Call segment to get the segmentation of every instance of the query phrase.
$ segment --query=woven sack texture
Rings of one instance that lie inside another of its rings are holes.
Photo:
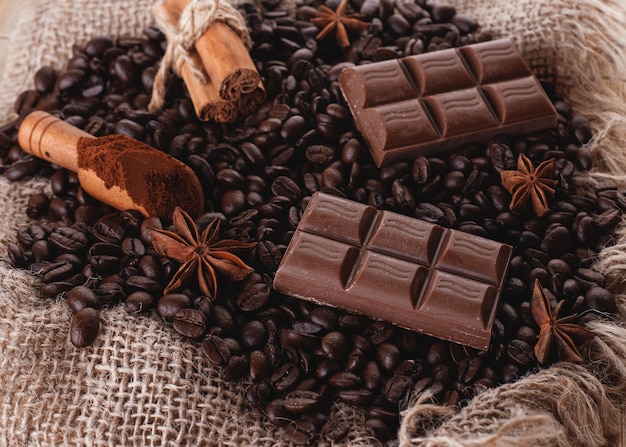
[[[0,176],[0,372],[4,381],[0,390],[0,445],[261,445],[289,445],[280,431],[265,423],[259,413],[246,410],[243,384],[226,384],[204,358],[197,347],[183,340],[154,316],[134,317],[120,307],[101,312],[101,330],[94,346],[78,351],[68,341],[70,312],[65,302],[39,299],[36,280],[26,272],[10,268],[5,243],[14,240],[17,227],[27,222],[25,211],[27,198],[34,192],[50,192],[47,180],[36,179],[14,184]],[[429,404],[427,396],[411,396],[399,434],[402,445],[614,445],[620,427],[618,408],[626,375],[626,349],[620,343],[626,332],[617,324],[597,324],[593,329],[601,334],[593,349],[599,360],[586,368],[559,365],[479,396],[456,415]],[[554,81],[576,110],[590,117],[597,136],[591,145],[605,173],[619,181],[624,171],[621,150],[626,136],[623,75],[626,71],[623,49],[626,44],[626,14],[620,0],[518,0],[453,0],[459,11],[470,13],[497,36],[512,37],[537,74]],[[16,23],[5,68],[0,67],[0,123],[12,118],[12,105],[19,91],[32,87],[34,71],[45,64],[63,70],[74,43],[83,44],[94,35],[138,35],[151,20],[152,0],[37,0],[34,16],[22,15]],[[602,253],[598,265],[619,292],[626,265],[626,241]],[[344,445],[376,445],[364,432],[362,412],[339,404],[332,411],[341,412],[354,423]]]

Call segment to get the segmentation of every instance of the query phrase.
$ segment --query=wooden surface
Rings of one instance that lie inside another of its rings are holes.
[[[35,3],[36,0],[0,0],[0,67],[3,67],[10,44],[10,34],[12,25],[18,17],[23,18],[27,15],[34,15]],[[626,437],[626,414],[624,415],[622,427],[622,441],[618,445],[622,447],[626,447],[624,440]],[[0,79],[0,89],[2,84]]]

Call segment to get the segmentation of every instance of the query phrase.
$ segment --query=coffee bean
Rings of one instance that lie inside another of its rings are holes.
[[[83,286],[78,286],[71,289],[67,296],[67,302],[72,311],[76,313],[82,309],[90,307],[91,308],[98,309],[100,304],[97,296],[95,292],[91,289],[87,287]]]
[[[267,333],[265,327],[263,323],[257,320],[253,320],[244,324],[241,329],[241,339],[244,346],[251,349],[257,349],[262,347],[265,343],[267,339]]]
[[[350,429],[351,425],[349,420],[345,418],[340,417],[336,417],[329,420],[321,429],[321,434],[328,440],[332,442],[337,442],[346,437]]]
[[[172,322],[178,313],[185,308],[191,307],[191,300],[187,295],[179,293],[167,294],[163,296],[158,300],[156,308],[158,315],[165,320]]]
[[[250,377],[253,381],[257,381],[265,378],[269,376],[271,372],[271,365],[270,360],[268,356],[265,352],[259,350],[255,350],[250,353],[249,357],[250,371]]]
[[[201,345],[202,351],[213,365],[221,366],[225,365],[231,356],[230,349],[225,341],[219,336],[209,334],[203,341]]]
[[[331,361],[338,361],[346,357],[349,347],[349,343],[345,335],[338,331],[334,331],[325,335],[322,339],[320,345],[323,352],[326,358]]]
[[[286,363],[273,372],[270,378],[270,382],[275,389],[279,391],[287,391],[295,387],[296,384],[300,378],[300,371],[298,367],[292,364]]]
[[[386,383],[384,392],[386,397],[389,401],[396,402],[405,397],[413,385],[411,378],[403,375],[397,375],[391,377]]]
[[[272,393],[271,386],[267,382],[263,381],[262,382],[254,383],[249,386],[246,392],[246,398],[251,405],[255,408],[260,408],[267,404],[267,402],[270,397]]]
[[[511,360],[522,366],[526,366],[535,361],[535,358],[532,346],[528,343],[522,340],[513,339],[508,345],[507,350],[508,354]]]
[[[221,372],[224,379],[228,381],[234,381],[242,379],[248,373],[249,367],[248,363],[248,359],[244,354],[239,356],[231,356],[223,367]]]
[[[153,295],[147,292],[143,291],[137,291],[128,295],[125,301],[125,306],[128,312],[133,313],[140,313],[145,312],[155,307],[155,299]]]
[[[192,309],[182,309],[174,316],[173,325],[174,329],[180,334],[188,338],[197,339],[203,337],[207,330],[207,320],[205,315],[198,310]]]
[[[270,287],[263,283],[257,283],[246,288],[237,296],[237,305],[242,311],[248,313],[257,311],[265,306],[269,302],[270,296]]]
[[[390,438],[392,432],[388,425],[383,421],[379,419],[374,419],[372,418],[365,421],[365,429],[368,434],[379,440],[384,442]]]
[[[85,347],[93,343],[98,333],[100,324],[98,312],[93,308],[89,307],[85,307],[75,313],[72,318],[70,325],[70,342],[76,347],[80,348]]]
[[[380,343],[376,348],[376,358],[380,366],[385,370],[389,372],[394,370],[398,365],[401,359],[402,355],[399,349],[396,345],[389,343]]]
[[[35,74],[34,81],[35,86],[36,90],[40,93],[46,93],[51,92],[53,88],[56,81],[56,72],[51,66],[45,66],[38,69]]]
[[[373,395],[372,391],[368,389],[351,389],[347,390],[340,390],[337,395],[340,401],[345,403],[351,405],[362,407],[366,406],[372,401]]]
[[[292,442],[296,445],[307,445],[315,438],[316,432],[316,427],[312,423],[302,419],[298,419],[290,422],[285,428],[285,433],[291,442]]]
[[[296,414],[300,414],[309,413],[315,409],[320,402],[320,395],[314,391],[306,390],[294,390],[287,394],[284,399],[284,407],[289,411]]]
[[[349,372],[338,372],[331,375],[328,379],[328,384],[338,389],[349,389],[357,387],[361,385],[362,381],[361,377],[356,374]]]

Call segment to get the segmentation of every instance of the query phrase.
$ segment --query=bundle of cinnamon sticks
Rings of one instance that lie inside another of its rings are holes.
[[[258,72],[241,37],[227,24],[221,21],[214,21],[203,35],[195,42],[195,46],[189,53],[196,67],[203,67],[207,76],[206,83],[196,78],[187,63],[182,64],[179,73],[187,87],[198,118],[203,121],[214,120],[221,123],[234,122],[240,114],[247,115],[253,112],[266,98],[265,90]],[[159,7],[164,8],[170,24],[176,25],[190,0],[164,0]]]

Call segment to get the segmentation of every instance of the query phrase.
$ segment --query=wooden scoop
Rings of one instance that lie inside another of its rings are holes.
[[[136,209],[146,216],[156,216],[170,220],[175,207],[179,206],[193,216],[197,216],[202,212],[204,200],[203,190],[198,179],[192,170],[182,162],[141,142],[125,136],[117,135],[97,138],[43,111],[35,111],[26,116],[18,130],[18,142],[23,150],[45,160],[73,171],[77,173],[79,181],[84,190],[95,198],[120,210]],[[99,156],[98,166],[88,163],[87,152]]]

